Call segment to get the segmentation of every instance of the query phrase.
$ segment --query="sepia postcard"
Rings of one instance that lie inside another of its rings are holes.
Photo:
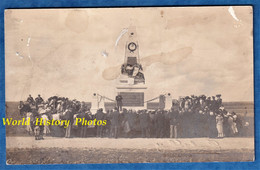
[[[43,9],[5,9],[5,72],[6,116],[1,121],[6,129],[6,164],[57,164],[146,163],[203,162],[230,162],[255,161],[254,140],[254,95],[253,52],[253,6],[209,6],[207,7],[165,7],[99,8]]]

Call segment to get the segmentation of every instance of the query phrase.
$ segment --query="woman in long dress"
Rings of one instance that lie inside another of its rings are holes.
[[[223,130],[223,116],[220,114],[219,113],[216,117],[216,126],[218,133],[218,138],[223,138],[224,137]]]

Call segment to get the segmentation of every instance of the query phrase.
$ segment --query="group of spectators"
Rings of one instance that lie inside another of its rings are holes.
[[[139,131],[142,137],[163,138],[181,138],[204,137],[214,138],[215,137],[222,138],[226,136],[236,136],[241,134],[243,125],[242,119],[234,112],[228,112],[224,107],[222,103],[221,94],[207,98],[205,95],[197,96],[193,95],[179,98],[181,99],[173,102],[170,110],[159,109],[155,110],[128,110],[124,109],[119,116],[119,123],[115,124],[111,123],[112,129],[117,129],[115,134],[127,137],[133,137],[137,134],[130,134],[133,132],[137,132]],[[113,120],[115,112],[118,112],[116,107],[113,111],[108,111],[107,118]],[[113,137],[113,133],[111,133]]]
[[[73,123],[76,117],[80,117],[83,113],[91,116],[90,110],[87,106],[87,102],[81,102],[75,99],[73,100],[63,97],[53,96],[44,101],[40,95],[34,100],[30,94],[25,103],[21,101],[18,107],[21,115],[27,118],[30,118],[31,123],[27,130],[29,132],[31,132],[36,135],[36,139],[43,139],[43,133],[48,134],[55,136],[64,136],[67,138],[73,137],[72,131]],[[69,126],[65,128],[62,126],[48,126],[44,125],[43,121],[47,121],[48,120],[69,120]],[[42,124],[38,123],[35,123],[37,118],[42,120]]]
[[[242,122],[239,116],[235,113],[226,111],[222,103],[221,95],[212,96],[212,98],[204,95],[198,96],[191,95],[191,96],[182,97],[178,100],[174,101],[170,110],[159,109],[155,110],[135,110],[123,108],[120,112],[118,106],[111,110],[104,111],[103,109],[99,109],[95,114],[91,113],[89,107],[86,102],[82,102],[62,97],[54,96],[45,101],[41,97],[40,95],[34,100],[30,94],[26,102],[21,102],[19,106],[21,114],[26,113],[26,116],[31,118],[31,121],[33,122],[36,118],[40,118],[60,120],[70,120],[70,125],[66,128],[59,126],[47,126],[37,127],[32,123],[31,126],[32,132],[35,129],[39,129],[39,133],[35,132],[38,139],[42,139],[43,133],[49,134],[53,136],[64,136],[68,138],[73,137],[87,137],[91,136],[102,137],[111,137],[115,138],[122,137],[131,138],[135,137],[154,138],[186,138],[199,137],[222,138],[226,136],[237,136],[242,130]],[[92,126],[79,124],[75,125],[75,118],[85,118],[85,120],[102,120],[107,122],[105,126]]]
[[[217,137],[222,138],[225,136],[234,136],[238,135],[238,128],[241,129],[242,125],[241,119],[239,119],[235,112],[229,113],[224,107],[222,103],[221,95],[220,94],[210,97],[206,97],[205,95],[197,96],[192,95],[181,98],[177,104],[178,106],[174,108],[172,112],[173,112],[180,117],[176,119],[175,123],[171,123],[174,129],[179,127],[179,131],[181,134],[181,136],[190,137]]]

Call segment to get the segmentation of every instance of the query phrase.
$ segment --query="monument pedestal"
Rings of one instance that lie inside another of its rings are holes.
[[[147,109],[147,103],[144,102],[147,101],[146,94],[147,86],[146,88],[145,84],[136,84],[132,83],[135,81],[131,78],[127,78],[121,77],[116,87],[117,96],[119,94],[122,96],[123,100],[122,99],[123,107],[123,108],[137,110]]]

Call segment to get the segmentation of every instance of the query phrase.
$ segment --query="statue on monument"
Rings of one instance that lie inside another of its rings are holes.
[[[125,60],[121,67],[121,73],[122,75],[126,75],[130,78],[134,78],[134,84],[143,83],[144,85],[145,81],[142,65],[140,64],[139,51],[138,40],[137,42],[135,28],[129,28],[128,32],[129,36],[129,39],[126,43],[125,50]]]

